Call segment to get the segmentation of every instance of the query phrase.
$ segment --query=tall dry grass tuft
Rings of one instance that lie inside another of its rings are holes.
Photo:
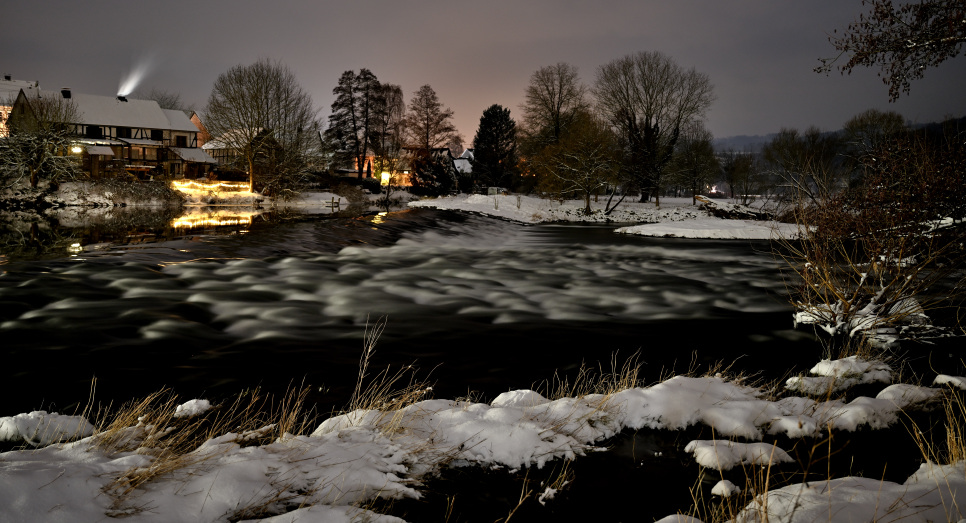
[[[178,412],[179,398],[167,388],[140,400],[126,404],[116,411],[105,409],[99,413],[96,432],[91,440],[94,448],[109,455],[122,452],[133,452],[151,457],[150,464],[133,468],[119,475],[106,490],[114,499],[114,508],[118,509],[135,490],[153,480],[173,473],[212,458],[214,454],[194,452],[210,439],[232,433],[236,435],[235,442],[244,447],[271,442],[287,434],[305,433],[312,428],[316,417],[314,411],[306,408],[305,402],[309,389],[303,387],[298,389],[291,388],[280,400],[257,389],[244,391],[231,400],[218,404],[196,415],[184,415]]]
[[[939,427],[923,427],[912,421],[906,426],[908,430],[926,461],[942,465],[962,463],[966,466],[966,402],[961,391],[950,388],[943,388],[941,404],[944,417],[940,431],[934,430]]]
[[[400,411],[408,406],[431,397],[432,387],[429,383],[416,378],[418,369],[411,364],[394,370],[390,367],[385,368],[370,379],[368,369],[375,352],[375,346],[387,323],[387,319],[384,317],[379,319],[371,329],[367,326],[364,341],[364,348],[359,365],[359,371],[354,390],[348,404],[346,412],[361,411],[369,411],[378,412],[378,419],[374,421],[384,433],[390,434],[399,431],[403,415]]]
[[[568,378],[557,373],[549,382],[544,382],[535,386],[535,390],[552,400],[564,398],[582,398],[592,395],[601,395],[608,397],[620,391],[641,386],[640,376],[640,369],[643,364],[639,360],[641,351],[637,351],[622,363],[618,363],[618,353],[612,353],[609,372],[602,367],[595,369],[582,364],[573,378]]]

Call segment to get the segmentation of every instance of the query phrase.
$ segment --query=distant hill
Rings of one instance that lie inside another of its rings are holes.
[[[714,150],[721,152],[731,149],[738,151],[760,152],[764,145],[770,142],[779,133],[773,133],[764,135],[739,135],[713,139]],[[908,122],[907,127],[914,130],[921,130],[928,135],[942,135],[943,131],[951,129],[966,130],[966,116],[957,118],[950,118],[941,122],[935,122],[915,124]],[[843,133],[842,129],[829,131],[822,134],[834,134]]]
[[[716,151],[723,151],[731,149],[738,151],[742,151],[759,152],[765,144],[771,141],[778,133],[763,135],[740,135],[713,139],[713,146]]]

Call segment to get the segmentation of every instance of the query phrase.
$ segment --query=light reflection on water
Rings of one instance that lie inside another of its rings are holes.
[[[389,318],[374,364],[418,362],[425,369],[436,369],[437,391],[462,395],[468,388],[489,394],[526,386],[583,363],[608,363],[614,350],[628,356],[638,349],[654,375],[671,365],[687,365],[698,351],[701,361],[735,357],[762,350],[788,349],[811,339],[792,331],[777,262],[758,244],[661,240],[618,236],[608,227],[523,226],[496,220],[428,211],[410,211],[350,219],[268,223],[257,219],[243,229],[247,234],[196,234],[108,247],[69,261],[30,262],[10,266],[0,281],[0,335],[14,342],[4,345],[6,359],[16,371],[1,387],[10,409],[38,408],[35,398],[14,394],[29,384],[47,382],[47,400],[62,404],[82,398],[95,374],[103,395],[122,400],[172,384],[180,394],[231,393],[259,384],[274,389],[303,379],[336,395],[319,401],[336,403],[354,379],[365,328],[381,317]]]

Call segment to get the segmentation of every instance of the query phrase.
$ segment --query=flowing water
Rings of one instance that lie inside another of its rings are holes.
[[[781,267],[764,242],[657,239],[614,234],[615,225],[522,225],[484,217],[427,210],[408,210],[362,216],[250,214],[238,219],[195,220],[149,214],[74,228],[13,225],[13,238],[30,238],[0,253],[0,417],[38,409],[69,413],[86,405],[95,378],[94,403],[116,405],[168,387],[182,399],[228,397],[256,387],[279,395],[291,387],[310,387],[309,403],[322,413],[345,408],[355,383],[366,332],[385,322],[369,372],[413,366],[417,377],[432,383],[435,398],[471,397],[484,402],[509,389],[541,387],[556,378],[574,379],[582,366],[607,370],[635,356],[646,383],[689,370],[705,371],[720,363],[770,379],[806,371],[821,357],[821,347],[809,333],[793,330]],[[544,507],[531,500],[519,512],[521,520],[591,521],[648,520],[690,508],[693,492],[708,494],[717,477],[700,469],[683,449],[689,440],[715,438],[713,430],[699,425],[682,432],[646,430],[622,434],[607,443],[610,452],[593,453],[569,465],[576,480],[558,499]],[[448,469],[426,482],[423,499],[398,501],[388,510],[414,521],[439,520],[455,500],[458,521],[496,520],[515,509],[522,488],[553,480],[563,463],[542,470],[506,471]],[[866,431],[835,438],[835,447],[822,441],[777,441],[784,448],[802,457],[784,473],[792,483],[806,478],[799,465],[813,463],[831,476],[859,473],[900,482],[919,465],[919,453],[901,426],[889,431]],[[961,350],[926,351],[930,367],[941,357],[959,362]],[[834,468],[808,453],[820,447],[837,456]]]
[[[794,331],[779,268],[765,243],[652,239],[614,234],[614,226],[546,225],[526,226],[488,218],[425,210],[410,210],[358,217],[255,220],[226,228],[134,235],[138,242],[123,244],[104,242],[40,260],[8,260],[0,266],[0,334],[5,372],[0,387],[0,416],[36,409],[67,411],[87,401],[93,378],[97,378],[95,401],[127,401],[169,386],[181,397],[230,395],[256,386],[278,392],[292,384],[312,386],[312,400],[325,410],[343,407],[355,381],[365,333],[383,318],[386,324],[369,369],[414,364],[420,377],[434,384],[436,397],[459,397],[475,391],[484,400],[509,389],[532,387],[556,375],[572,375],[581,364],[609,369],[614,355],[619,362],[637,352],[648,380],[721,361],[779,373],[815,362],[818,350],[810,335]]]

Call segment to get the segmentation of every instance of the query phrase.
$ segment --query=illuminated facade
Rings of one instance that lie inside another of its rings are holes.
[[[6,122],[12,112],[13,105],[18,96],[19,92],[23,90],[28,93],[39,91],[38,82],[34,81],[25,81],[12,79],[11,75],[4,75],[0,81],[0,137],[8,136],[9,133]]]
[[[203,176],[215,161],[198,146],[199,128],[183,111],[161,109],[156,101],[74,93],[68,87],[57,92],[43,91],[38,88],[30,92],[20,89],[12,109],[16,114],[33,114],[29,109],[31,101],[43,97],[61,98],[69,101],[75,106],[78,121],[70,124],[76,137],[69,153],[81,156],[82,168],[94,178],[127,174],[143,179],[158,177],[169,178],[196,177]]]

